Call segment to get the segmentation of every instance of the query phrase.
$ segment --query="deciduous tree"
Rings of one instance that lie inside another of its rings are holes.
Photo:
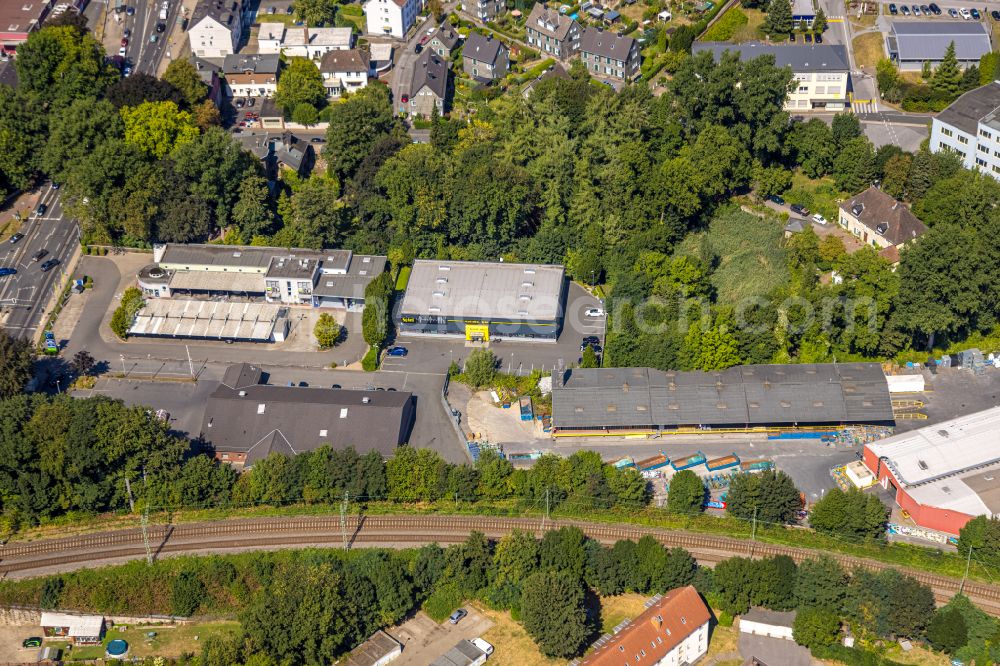
[[[275,103],[289,113],[296,109],[300,104],[309,104],[316,108],[322,106],[327,98],[322,77],[316,64],[307,58],[292,57],[281,73],[274,96]]]
[[[532,574],[524,582],[521,603],[521,616],[525,629],[538,645],[543,654],[553,657],[568,658],[579,654],[585,646],[590,631],[587,622],[587,614],[584,604],[584,592],[578,578],[563,572],[549,571]]]

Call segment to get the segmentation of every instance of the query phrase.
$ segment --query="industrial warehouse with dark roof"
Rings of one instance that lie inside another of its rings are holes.
[[[874,363],[847,363],[840,364],[753,365],[735,367],[715,372],[667,372],[646,368],[627,368],[571,369],[564,373],[562,382],[553,381],[552,416],[553,435],[583,432],[620,434],[624,431],[647,432],[691,427],[732,429],[805,427],[893,423],[893,413],[887,382],[880,366]]]
[[[563,266],[552,265],[426,260],[417,259],[414,263],[397,319],[400,334],[448,335],[463,336],[468,340],[488,341],[497,337],[556,341],[560,330],[564,314],[563,302],[566,285]]]
[[[262,383],[263,372],[259,367],[245,363],[228,367],[220,386],[209,396],[201,428],[201,438],[214,449],[216,458],[234,465],[247,467],[275,452],[291,456],[327,445],[339,449],[352,447],[362,454],[375,450],[387,458],[400,445],[407,441],[414,419],[415,408],[412,393],[397,391],[354,390],[270,385]]]

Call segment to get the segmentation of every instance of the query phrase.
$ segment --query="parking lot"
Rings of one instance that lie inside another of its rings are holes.
[[[469,614],[457,624],[453,625],[446,621],[439,625],[423,612],[419,612],[411,619],[396,627],[389,629],[387,632],[403,644],[402,654],[393,662],[395,666],[427,666],[463,639],[469,640],[483,635],[493,624],[489,619],[471,607],[465,607]]]

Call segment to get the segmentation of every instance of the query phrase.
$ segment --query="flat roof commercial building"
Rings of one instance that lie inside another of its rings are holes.
[[[891,59],[897,63],[901,69],[921,69],[924,62],[928,62],[934,67],[940,64],[950,43],[954,43],[958,62],[963,67],[978,64],[981,56],[992,51],[989,32],[985,24],[979,21],[956,21],[928,20],[926,21],[900,21],[892,22],[885,38],[886,51]]]
[[[286,338],[290,327],[287,307],[265,303],[205,301],[201,300],[148,300],[145,305],[138,313],[128,331],[128,336],[212,340],[228,340],[250,342],[280,342]]]
[[[488,341],[492,338],[512,338],[555,341],[561,328],[564,313],[565,279],[563,266],[553,265],[425,260],[415,260],[397,319],[399,333],[407,334],[464,336],[468,340]]]
[[[705,429],[762,429],[766,428],[833,427],[856,424],[885,424],[893,422],[892,405],[885,378],[880,366],[874,363],[847,363],[843,364],[807,364],[739,366],[716,372],[663,371],[646,368],[627,368],[571,369],[563,373],[563,382],[553,381],[552,414],[553,435],[582,433],[620,435],[626,432],[654,432],[684,428]]]
[[[990,517],[1000,515],[1000,440],[996,434],[1000,429],[1000,406],[898,435],[866,445],[863,452],[863,460],[881,486],[891,494],[894,500],[919,526],[955,535],[972,518],[981,515]]]
[[[957,154],[961,159],[965,168],[977,170],[1000,181],[1000,82],[994,81],[962,95],[933,119],[929,147],[932,152],[948,151]]]
[[[366,285],[387,269],[387,259],[383,256],[356,255],[348,250],[318,250],[226,245],[169,244],[154,246],[154,262],[138,272],[138,283],[146,298],[199,297],[234,297],[246,300],[259,299],[271,303],[339,308],[354,311],[363,310]]]
[[[258,366],[244,364],[229,366],[220,384],[209,397],[202,422],[201,437],[214,449],[217,460],[246,468],[275,452],[291,456],[327,445],[337,449],[352,447],[361,454],[375,450],[387,457],[408,439],[414,420],[415,407],[411,392],[356,390],[262,384],[263,372]]]

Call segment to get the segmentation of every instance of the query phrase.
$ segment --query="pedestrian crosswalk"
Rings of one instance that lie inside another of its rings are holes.
[[[872,100],[856,100],[852,102],[851,108],[853,112],[859,114],[875,113],[878,111],[876,102]]]

